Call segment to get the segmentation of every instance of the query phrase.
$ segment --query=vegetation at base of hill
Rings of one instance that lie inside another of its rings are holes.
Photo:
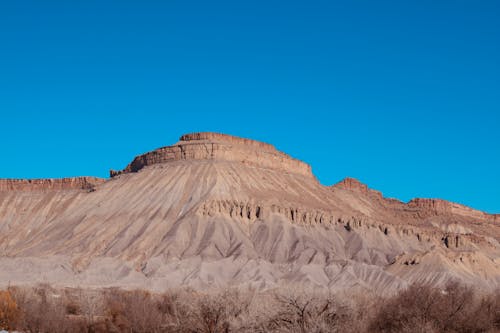
[[[0,292],[0,329],[15,330],[32,333],[59,332],[131,332],[135,333],[158,332],[204,332],[208,333],[229,332],[424,332],[500,332],[500,292],[487,295],[479,294],[469,287],[454,283],[441,289],[417,284],[411,286],[395,295],[385,298],[360,294],[339,295],[320,293],[316,291],[292,291],[282,290],[262,293],[233,289],[215,293],[202,293],[187,289],[173,291],[162,294],[152,294],[142,290],[127,291],[119,289],[88,290],[78,289],[54,289],[47,285],[40,285],[32,288],[12,287]]]
[[[21,312],[9,291],[0,291],[0,329],[10,330],[14,328],[19,319]]]

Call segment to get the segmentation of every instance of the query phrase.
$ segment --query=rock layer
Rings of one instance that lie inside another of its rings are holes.
[[[454,214],[459,215],[473,219],[491,220],[494,221],[498,219],[498,214],[491,214],[485,213],[481,211],[470,208],[464,205],[447,201],[440,199],[429,199],[417,198],[411,200],[408,204],[409,207],[415,207],[419,208],[424,209],[430,213],[437,214]]]
[[[480,220],[485,220],[493,222],[499,221],[500,214],[490,214],[456,203],[440,199],[417,198],[410,200],[407,204],[395,199],[384,198],[381,192],[368,188],[368,186],[353,178],[345,178],[345,179],[334,185],[333,188],[341,189],[355,192],[364,195],[368,195],[379,200],[384,206],[392,206],[392,208],[398,207],[409,212],[419,212],[421,216],[450,215],[459,215],[463,217]]]
[[[335,188],[339,188],[357,192],[360,193],[373,195],[381,198],[382,197],[382,193],[378,191],[368,188],[368,186],[367,185],[362,183],[358,180],[354,178],[348,177],[347,177],[333,186]]]
[[[232,285],[249,285],[260,290],[281,286],[299,286],[335,290],[349,288],[371,289],[377,292],[393,291],[415,281],[426,282],[438,285],[457,280],[488,290],[500,287],[500,228],[497,217],[441,200],[419,199],[406,203],[387,197],[354,179],[346,179],[333,186],[323,186],[313,176],[308,165],[279,152],[272,145],[213,133],[196,133],[182,136],[179,143],[137,157],[125,170],[109,180],[79,178],[66,180],[0,181],[0,284],[46,282],[72,286],[92,287],[117,286],[162,290],[187,285],[198,289],[223,288]]]
[[[49,191],[72,190],[92,190],[96,186],[105,182],[105,179],[94,177],[74,177],[72,178],[50,179],[0,179],[0,191],[44,191],[49,190]]]
[[[120,171],[110,170],[111,177],[124,173],[136,172],[147,166],[181,160],[209,160],[239,162],[253,166],[274,169],[284,172],[294,173],[312,178],[311,167],[305,163],[276,150],[272,145],[256,141],[223,134],[204,132],[206,133],[195,133],[183,135],[178,143],[172,146],[163,147],[136,157],[124,170]]]

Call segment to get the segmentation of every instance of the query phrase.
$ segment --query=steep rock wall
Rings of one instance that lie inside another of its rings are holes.
[[[124,170],[120,171],[110,170],[111,177],[124,173],[136,172],[147,166],[156,164],[182,160],[212,160],[238,162],[253,166],[279,170],[283,172],[287,172],[312,177],[311,167],[305,163],[276,150],[272,145],[252,140],[226,135],[215,133],[195,133],[183,135],[179,142],[173,146],[163,147],[136,157]]]
[[[413,208],[419,208],[424,210],[430,214],[454,214],[474,219],[490,220],[494,221],[498,221],[498,215],[493,215],[482,212],[463,205],[439,199],[429,199],[417,198],[408,202],[407,206]]]
[[[440,199],[414,198],[406,204],[398,200],[383,197],[381,192],[371,189],[366,185],[353,178],[346,178],[331,187],[333,188],[347,190],[369,196],[373,198],[383,206],[392,208],[397,212],[402,212],[410,214],[418,218],[423,218],[436,215],[446,215],[453,214],[472,219],[485,220],[496,222],[500,222],[500,214],[489,214],[463,205]]]
[[[251,222],[268,219],[271,214],[279,214],[292,223],[302,225],[321,225],[330,226],[337,225],[341,226],[348,232],[365,229],[375,229],[389,237],[396,235],[403,237],[410,237],[415,239],[419,242],[424,242],[438,244],[444,249],[455,250],[470,250],[474,248],[476,244],[485,244],[489,243],[483,237],[475,235],[448,231],[444,231],[434,228],[413,226],[411,225],[394,225],[372,220],[362,215],[356,216],[339,215],[334,212],[300,207],[286,207],[273,204],[227,200],[211,200],[200,205],[197,210],[198,215],[206,217],[224,216],[230,219],[239,219],[245,221]]]
[[[55,191],[60,190],[92,190],[96,186],[107,181],[104,179],[93,177],[74,177],[72,178],[50,179],[0,179],[0,191],[38,191],[51,190]]]

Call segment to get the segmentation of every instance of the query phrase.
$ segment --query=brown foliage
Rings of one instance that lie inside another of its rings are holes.
[[[229,290],[220,293],[204,294],[197,294],[193,292],[188,293],[184,293],[177,295],[175,305],[175,321],[172,322],[172,331],[177,332],[192,332],[215,333],[242,331],[250,324],[244,321],[248,317],[248,313],[253,294],[249,293],[243,295],[236,290]]]
[[[275,295],[276,304],[275,307],[275,312],[269,319],[264,331],[289,332],[298,332],[302,333],[309,332],[350,332],[349,328],[347,324],[350,322],[351,316],[349,309],[345,306],[336,301],[332,295],[323,295],[315,293],[290,293],[286,294],[280,293]]]
[[[105,296],[106,310],[106,314],[110,320],[109,330],[114,331],[125,331],[137,333],[156,332],[162,332],[162,305],[149,293],[145,291],[121,291],[116,289],[107,292]]]
[[[20,311],[16,303],[12,297],[10,291],[0,291],[0,329],[9,330],[15,328],[20,317]]]
[[[443,289],[422,285],[413,285],[392,297],[384,299],[366,295],[350,294],[348,298],[313,292],[297,292],[255,293],[251,291],[228,290],[223,292],[202,294],[196,292],[184,290],[158,295],[143,291],[124,291],[119,289],[93,290],[66,289],[56,290],[45,284],[33,288],[11,288],[7,291],[0,291],[0,321],[2,328],[13,329],[29,333],[62,332],[102,333],[107,332],[155,333],[165,332],[180,333],[203,332],[208,333],[245,332],[413,332],[500,332],[500,293],[488,295],[478,295],[471,288],[456,284],[451,284]]]
[[[375,332],[482,332],[494,331],[500,329],[496,322],[499,312],[498,296],[478,297],[471,288],[455,283],[451,283],[446,288],[442,289],[420,284],[413,285],[392,298],[385,300],[374,317],[370,325],[370,331]]]
[[[31,333],[60,332],[77,332],[82,331],[80,322],[73,320],[69,320],[66,316],[66,309],[59,296],[53,289],[45,285],[41,285],[31,289],[12,288],[10,289],[22,313],[21,320],[16,324],[16,329]]]

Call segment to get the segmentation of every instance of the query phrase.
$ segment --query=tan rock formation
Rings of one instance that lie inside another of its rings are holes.
[[[273,169],[285,172],[298,174],[309,177],[313,177],[310,166],[305,163],[276,150],[272,145],[256,141],[223,134],[213,133],[194,133],[181,136],[180,141],[172,146],[163,147],[136,157],[124,170],[120,171],[110,170],[110,176],[113,177],[123,173],[136,172],[147,166],[157,164],[181,160],[212,160],[238,162],[253,166]]]
[[[368,188],[368,186],[362,183],[358,180],[354,178],[348,177],[347,177],[333,186],[335,188],[340,188],[365,194],[370,194],[375,196],[382,197],[382,193],[378,191]]]
[[[429,212],[432,212],[436,214],[454,214],[475,219],[479,219],[495,221],[496,220],[496,216],[492,214],[488,214],[478,210],[473,209],[469,207],[459,204],[447,201],[440,199],[427,199],[418,198],[411,200],[408,204],[409,207],[414,207],[424,209]]]
[[[390,206],[411,212],[419,212],[421,216],[442,215],[448,215],[452,214],[473,219],[484,220],[488,220],[492,222],[498,221],[498,214],[490,214],[459,204],[440,199],[417,198],[413,199],[406,204],[398,200],[386,198],[384,198],[381,192],[371,189],[366,185],[353,178],[345,178],[345,179],[334,185],[333,188],[348,190],[365,195],[370,195],[380,200],[380,203],[386,206]]]
[[[333,186],[322,186],[312,174],[309,166],[284,154],[267,144],[215,133],[195,133],[182,136],[179,143],[138,156],[123,170],[107,181],[87,177],[56,180],[1,180],[0,186],[0,284],[46,282],[72,286],[119,286],[150,289],[159,291],[186,285],[199,289],[222,288],[232,285],[248,285],[258,289],[267,289],[279,286],[294,286],[331,289],[362,288],[382,292],[396,289],[415,281],[443,284],[451,280],[458,280],[488,290],[500,287],[500,228],[498,217],[442,200],[416,199],[407,203],[387,198],[354,179],[348,178]]]
[[[94,177],[74,177],[72,178],[50,179],[0,179],[0,191],[44,191],[51,190],[49,191],[70,190],[91,190],[96,186],[105,182],[105,179]]]

